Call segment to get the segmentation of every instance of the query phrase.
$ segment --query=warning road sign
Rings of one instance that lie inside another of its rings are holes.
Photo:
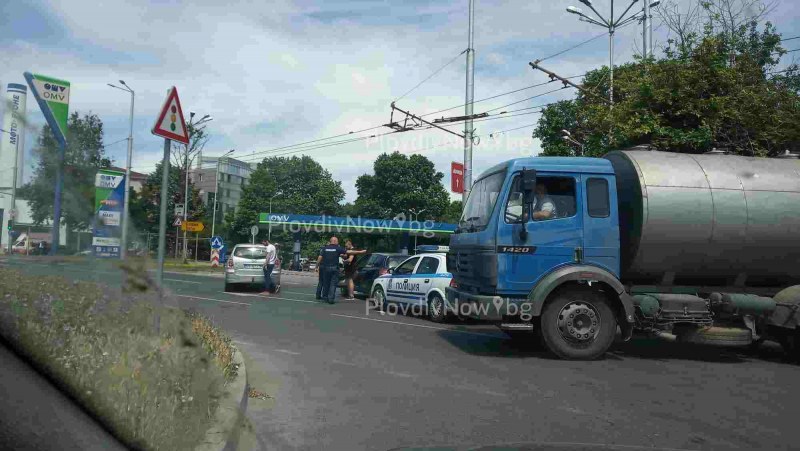
[[[188,145],[189,138],[176,87],[172,87],[169,92],[156,122],[152,130],[152,134],[168,139],[177,141]]]
[[[176,227],[180,227],[182,225],[182,221],[179,217],[174,219],[176,220],[173,222],[173,226]]]

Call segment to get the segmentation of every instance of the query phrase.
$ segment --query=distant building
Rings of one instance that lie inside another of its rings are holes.
[[[130,187],[136,192],[139,193],[147,179],[148,175],[140,172],[131,171]],[[125,168],[116,167],[112,167],[107,168],[115,171],[126,172]]]
[[[207,207],[209,212],[213,212],[214,196],[219,191],[217,203],[217,221],[222,222],[221,218],[230,211],[235,211],[241,198],[243,189],[248,183],[252,170],[250,164],[230,157],[219,158],[215,157],[202,156],[197,167],[192,172],[192,179],[194,184],[200,192],[200,196]],[[219,162],[219,180],[217,185],[216,175]]]

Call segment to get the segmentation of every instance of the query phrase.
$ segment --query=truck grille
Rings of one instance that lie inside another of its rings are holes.
[[[497,255],[494,251],[489,252],[480,250],[460,249],[454,251],[451,246],[451,251],[448,255],[448,269],[453,275],[461,290],[468,292],[479,294],[494,294],[497,283]]]

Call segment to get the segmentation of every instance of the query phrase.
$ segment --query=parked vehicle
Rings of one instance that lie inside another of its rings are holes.
[[[571,158],[541,157],[510,160],[486,171],[474,184],[455,234],[451,236],[448,267],[453,274],[455,286],[446,289],[447,306],[466,316],[494,321],[512,336],[534,339],[524,332],[536,332],[550,351],[566,359],[592,359],[601,356],[613,342],[618,325],[625,340],[634,330],[699,344],[743,346],[768,338],[780,341],[789,352],[800,354],[800,225],[800,160],[755,158],[721,155],[693,155],[631,149],[612,152],[601,158]],[[554,207],[549,215],[540,208],[548,203]]]
[[[390,303],[404,304],[423,308],[430,320],[436,322],[444,322],[450,315],[445,306],[445,289],[451,284],[452,276],[447,270],[446,253],[422,253],[407,259],[384,275],[377,277],[374,282],[371,291],[376,306],[385,311]]]
[[[368,297],[371,293],[372,286],[375,279],[381,275],[388,274],[390,269],[395,267],[409,256],[397,253],[368,253],[357,256],[356,267],[356,271],[353,278],[354,282],[354,294],[359,297]],[[340,287],[342,295],[347,296],[347,291],[346,282],[344,276],[344,272],[342,267],[339,275],[340,281],[338,285]]]
[[[226,263],[225,278],[225,291],[232,291],[235,286],[240,285],[263,285],[264,279],[263,269],[266,259],[266,246],[259,244],[237,244],[234,247]],[[273,292],[276,293],[280,291],[281,283],[281,267],[280,260],[277,260],[271,276],[275,288]]]

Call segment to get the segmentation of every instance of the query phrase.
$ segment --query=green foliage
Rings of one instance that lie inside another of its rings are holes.
[[[258,223],[258,214],[270,212],[270,200],[272,199],[272,211],[280,213],[315,215],[335,215],[341,208],[339,204],[344,198],[344,192],[340,182],[333,180],[331,174],[318,163],[308,156],[276,157],[267,158],[260,162],[252,173],[248,185],[244,188],[236,211],[228,213],[225,218],[227,238],[233,243],[250,241],[250,227]],[[293,240],[289,233],[273,230],[272,235],[273,241],[279,244],[282,251],[291,251]],[[304,241],[314,242],[319,236],[304,237]],[[265,238],[266,234],[262,230],[257,239]]]
[[[445,211],[440,218],[440,222],[453,223],[458,223],[461,217],[463,210],[463,202],[459,200],[450,203]]]
[[[158,233],[161,202],[162,163],[158,163],[155,170],[149,174],[142,187],[141,193],[131,194],[129,207],[132,224],[138,232]],[[171,225],[175,204],[184,203],[185,183],[185,173],[178,168],[170,167],[169,175],[167,213],[168,229]],[[190,179],[189,183],[190,197],[190,204],[187,215],[189,220],[202,220],[206,214],[206,207],[192,181]]]
[[[419,211],[426,210],[419,216],[419,220],[440,217],[449,205],[449,196],[441,182],[444,175],[436,171],[433,163],[427,157],[417,154],[409,156],[395,152],[390,154],[385,153],[379,156],[374,163],[374,175],[365,174],[359,177],[356,182],[358,197],[355,203],[356,210],[361,216],[379,218],[392,218],[400,214],[408,218],[410,208]]]
[[[225,337],[208,332],[212,327],[173,309],[161,309],[160,333],[153,329],[155,290],[130,296],[115,289],[90,283],[69,281],[60,277],[29,276],[13,270],[0,269],[0,278],[19,282],[12,284],[0,284],[0,335],[28,357],[40,369],[62,385],[62,389],[105,424],[120,439],[131,448],[161,450],[192,449],[202,442],[224,390],[227,355]]]
[[[97,115],[90,113],[81,117],[78,112],[73,112],[68,119],[67,146],[64,156],[62,200],[62,218],[68,229],[85,229],[90,225],[94,215],[95,177],[98,170],[110,166],[111,162],[105,155],[103,144],[103,123]],[[34,221],[38,224],[53,220],[53,206],[59,147],[48,125],[44,125],[40,133],[33,153],[39,160],[34,172],[33,179],[21,189],[19,196],[29,200]]]
[[[780,36],[769,22],[760,29],[755,21],[722,30],[707,22],[703,32],[687,33],[681,39],[669,42],[661,59],[640,61],[616,67],[614,74],[614,105],[612,110],[602,99],[608,96],[608,68],[591,71],[582,85],[589,90],[572,101],[559,102],[546,108],[533,135],[541,140],[544,155],[573,155],[578,147],[562,140],[562,129],[568,130],[576,140],[583,143],[587,156],[600,156],[611,150],[647,143],[660,150],[700,154],[713,148],[724,148],[735,154],[757,156],[774,156],[787,150],[800,150],[800,98],[797,93],[800,82],[796,71],[789,71],[783,76],[770,77],[769,73],[785,51],[780,45]]]

